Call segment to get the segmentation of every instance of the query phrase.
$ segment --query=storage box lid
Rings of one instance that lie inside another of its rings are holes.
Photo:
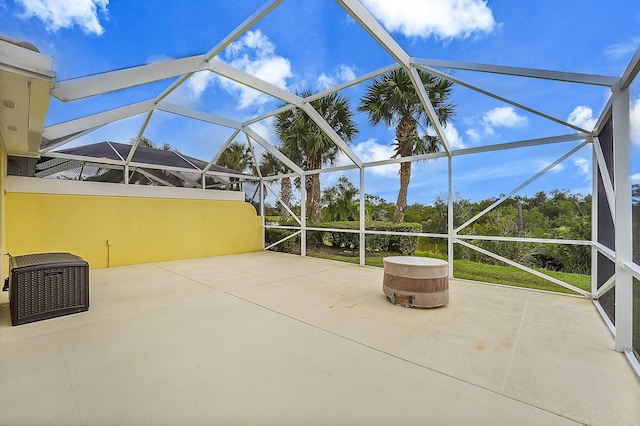
[[[28,267],[36,265],[49,264],[56,264],[84,262],[84,261],[81,257],[68,253],[38,253],[36,254],[31,254],[12,257],[10,259],[10,265],[11,269],[17,268]]]

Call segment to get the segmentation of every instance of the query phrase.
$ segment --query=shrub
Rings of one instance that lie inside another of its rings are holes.
[[[404,255],[409,255],[414,254],[417,249],[419,236],[402,235],[368,234],[365,237],[365,247],[367,252],[398,252]],[[350,232],[328,231],[307,231],[307,240],[308,244],[322,245],[328,245],[348,249],[359,249],[359,234]],[[366,229],[374,231],[407,232],[422,232],[422,226],[418,223],[409,223],[397,224],[390,222],[366,222]],[[359,230],[359,222],[342,222],[327,222],[317,225],[317,227],[350,230]]]
[[[295,232],[287,229],[267,228],[265,231],[265,245],[268,246]],[[285,241],[271,248],[271,250],[279,252],[292,253],[297,243],[299,243],[299,236],[296,236]]]

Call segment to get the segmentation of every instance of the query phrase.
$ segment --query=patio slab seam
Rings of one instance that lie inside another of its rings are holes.
[[[69,372],[67,361],[64,351],[62,351],[62,345],[59,337],[58,330],[54,331],[54,332],[59,351],[63,366],[65,371],[64,374],[67,380],[67,383],[71,391],[71,394],[73,398],[73,405],[80,424],[85,424],[82,418],[81,412],[78,403],[76,394],[76,390],[73,385]]]
[[[502,389],[505,389],[508,381],[512,366],[514,360],[517,352],[518,344],[524,322],[525,322],[526,313],[529,301],[529,294],[527,297],[524,308],[522,312],[521,318],[518,330],[513,344],[513,348],[512,348],[508,366],[507,367],[502,384]]]
[[[356,340],[352,338],[327,329],[296,317],[292,316],[256,302],[252,301],[232,292],[216,288],[220,292],[244,302],[305,325],[357,345],[422,369],[448,378],[496,395],[531,407],[579,424],[583,424],[580,421],[532,404],[529,402],[515,398],[507,394],[495,390],[463,379],[419,363],[406,358]],[[263,283],[258,286],[265,286],[270,285],[273,283]]]

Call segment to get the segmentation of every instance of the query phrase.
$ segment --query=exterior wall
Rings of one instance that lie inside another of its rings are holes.
[[[8,260],[4,254],[6,253],[5,228],[5,181],[7,157],[4,149],[0,148],[0,251],[1,249],[0,255],[3,258],[0,262],[0,282],[4,282],[4,278],[8,276]]]
[[[244,192],[178,189],[81,182],[69,182],[31,178],[7,177],[5,203],[6,252],[16,255],[41,252],[70,252],[84,258],[94,268],[256,251],[261,250],[261,221],[252,205],[244,202]],[[140,196],[146,189],[150,196]]]

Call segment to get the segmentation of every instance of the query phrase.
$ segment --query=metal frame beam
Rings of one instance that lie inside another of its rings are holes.
[[[579,127],[539,111],[503,97],[484,90],[445,73],[440,72],[432,68],[424,66],[419,66],[420,69],[435,75],[482,94],[498,100],[516,107],[520,109],[570,128],[582,133],[591,134],[590,130],[583,129]]]
[[[208,65],[204,54],[150,64],[83,77],[63,81],[56,83],[52,91],[52,95],[61,101],[66,102],[111,92],[135,86],[166,79],[206,69]]]
[[[94,128],[97,128],[113,122],[137,115],[152,111],[156,105],[151,101],[145,101],[87,116],[58,124],[46,127],[43,132],[43,137],[52,140],[57,139],[72,134]]]
[[[415,65],[451,69],[506,75],[567,82],[609,87],[619,84],[620,78],[618,77],[564,72],[546,70],[529,68],[504,66],[444,60],[417,58],[411,59]]]
[[[613,102],[614,172],[615,204],[615,214],[614,219],[615,229],[616,281],[615,304],[615,334],[616,350],[622,352],[629,352],[633,350],[633,277],[630,271],[625,267],[624,262],[633,262],[633,251],[631,233],[632,225],[631,181],[630,100],[629,88],[614,87],[612,90]]]

